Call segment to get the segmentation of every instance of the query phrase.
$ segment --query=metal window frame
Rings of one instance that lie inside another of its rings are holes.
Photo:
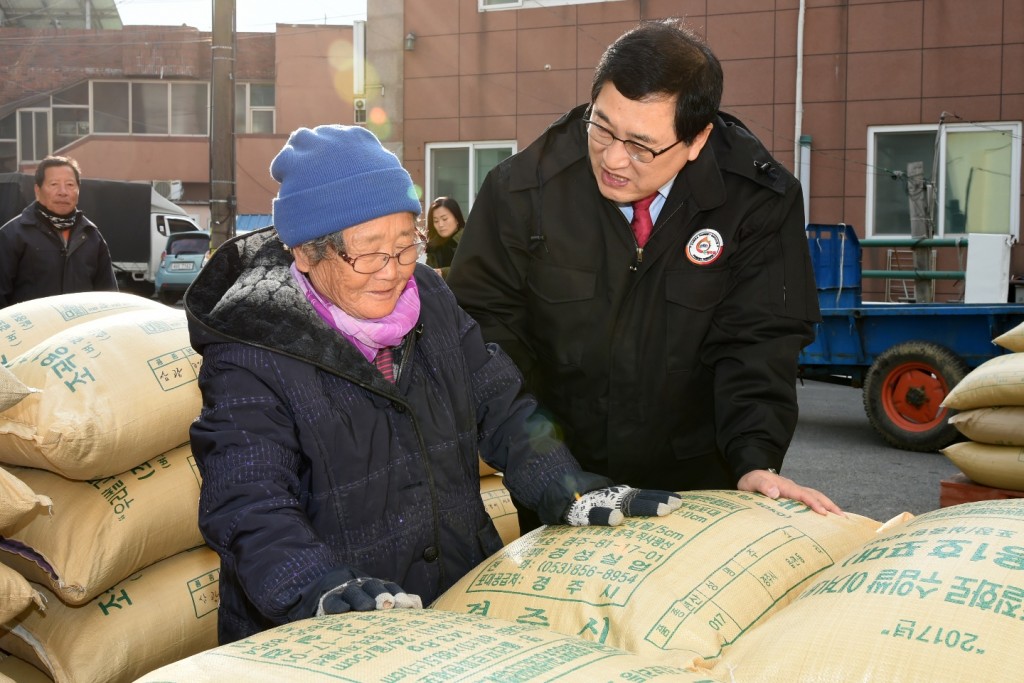
[[[475,184],[477,159],[475,152],[482,149],[488,149],[511,148],[511,155],[517,154],[518,146],[516,140],[488,140],[484,141],[469,141],[430,143],[425,144],[424,173],[425,203],[429,203],[436,194],[434,186],[433,159],[434,150],[445,149],[468,149],[469,166],[467,170],[469,181],[469,205],[461,207],[464,215],[468,216],[469,211],[475,201],[477,190]]]
[[[1009,196],[1009,233],[1015,241],[1019,241],[1020,233],[1021,153],[1022,121],[998,121],[943,124],[938,146],[939,152],[938,164],[939,176],[936,180],[938,189],[937,207],[945,207],[946,181],[947,139],[950,133],[1002,131],[1010,135],[1015,144],[1011,144],[1011,174]],[[938,131],[939,124],[909,124],[869,126],[867,132],[866,180],[865,193],[865,234],[868,238],[875,236],[874,216],[875,200],[875,177],[879,174],[876,165],[878,135]],[[945,211],[939,210],[936,219],[935,237],[945,237]],[[905,234],[886,233],[884,237],[910,237],[909,231]],[[961,233],[950,233],[957,236]]]

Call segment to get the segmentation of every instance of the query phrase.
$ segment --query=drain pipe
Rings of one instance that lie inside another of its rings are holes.
[[[798,171],[795,175],[800,180],[803,197],[805,220],[808,224],[812,222],[809,218],[811,190],[811,149],[812,137],[809,135],[801,135],[798,141],[799,160],[797,164]]]
[[[803,107],[803,62],[804,32],[806,0],[800,0],[798,15],[798,21],[796,41],[795,107],[794,114],[795,121],[794,138],[794,160],[793,165],[794,174],[798,180],[802,180],[801,176],[800,151],[802,131]]]

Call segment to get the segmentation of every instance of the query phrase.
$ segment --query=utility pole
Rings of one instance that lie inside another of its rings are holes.
[[[213,0],[212,37],[210,160],[211,247],[215,249],[235,234],[236,185],[235,181],[234,86],[235,46],[235,0]]]
[[[940,153],[940,144],[947,112],[943,111],[940,115],[935,138],[930,179],[925,179],[923,161],[910,162],[907,167],[908,195],[910,214],[911,237],[915,239],[930,239],[935,237],[935,229],[938,218],[938,189]],[[929,278],[921,278],[917,273],[936,269],[931,247],[917,245],[912,248],[915,273],[915,303],[933,303],[935,294],[935,282]]]
[[[931,214],[933,185],[924,178],[923,162],[915,161],[907,164],[907,183],[910,218],[911,238],[923,240],[934,237],[934,223]],[[913,254],[915,277],[915,303],[930,303],[934,301],[934,283],[931,279],[919,277],[918,272],[935,269],[931,259],[931,247],[916,245],[913,249]]]

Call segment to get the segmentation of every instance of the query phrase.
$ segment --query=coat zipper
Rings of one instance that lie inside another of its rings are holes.
[[[634,262],[629,266],[629,270],[633,272],[637,271],[639,266],[643,260],[643,247],[637,242],[636,237],[629,222],[626,221],[627,230],[634,243],[635,251]],[[624,217],[617,207],[616,210],[625,222],[625,215]]]
[[[417,423],[416,417],[410,405],[400,400],[413,423],[431,494],[431,507],[433,523],[433,531],[434,547],[438,555],[436,560],[440,578],[442,584],[447,581],[445,564],[443,560],[443,550],[440,537],[440,515],[438,507],[438,495],[435,482],[433,469],[429,461],[427,446],[422,437],[422,432]],[[401,346],[401,352],[394,369],[395,373],[394,384],[397,389],[407,359],[413,351],[415,340],[423,331],[423,326],[420,322],[405,338]]]

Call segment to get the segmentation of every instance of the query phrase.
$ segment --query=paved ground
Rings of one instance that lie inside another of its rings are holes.
[[[816,382],[806,382],[798,391],[801,413],[793,443],[785,461],[782,474],[823,491],[845,509],[883,522],[904,511],[917,515],[939,507],[939,482],[960,471],[941,453],[917,453],[891,448],[871,427],[863,410],[861,390]]]

